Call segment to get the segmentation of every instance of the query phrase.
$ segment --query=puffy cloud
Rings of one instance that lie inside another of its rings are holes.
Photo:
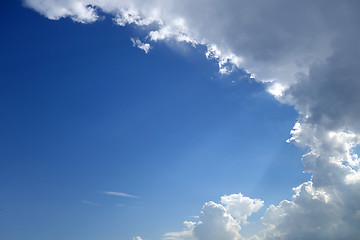
[[[360,233],[358,228],[360,221],[358,217],[360,191],[359,184],[348,184],[343,177],[350,173],[352,169],[312,154],[307,154],[303,159],[312,163],[312,165],[316,164],[317,168],[312,180],[302,184],[293,190],[297,193],[293,196],[292,201],[283,200],[278,206],[270,206],[263,218],[263,222],[268,226],[264,239],[357,239]]]
[[[201,213],[200,214],[200,222],[195,226],[194,231],[194,235],[197,239],[202,240],[216,240],[220,239],[229,240],[236,240],[241,238],[239,232],[241,228],[239,224],[226,210],[221,204],[217,204],[213,202],[209,202],[204,205]]]
[[[221,197],[221,202],[225,207],[226,210],[234,217],[243,223],[246,223],[247,217],[251,215],[252,213],[256,212],[262,207],[264,202],[259,199],[253,199],[244,196],[240,193],[238,194],[225,195]]]
[[[320,126],[305,122],[309,119],[306,117],[296,124],[292,133],[294,137],[290,138],[300,144],[310,147],[311,151],[303,156],[302,160],[306,172],[312,173],[311,181],[302,184],[293,190],[296,192],[291,201],[284,200],[277,206],[270,206],[263,218],[263,221],[268,227],[265,233],[265,239],[357,239],[360,233],[359,227],[360,221],[358,214],[360,203],[360,199],[359,164],[358,156],[352,152],[352,148],[360,143],[360,136],[352,132],[336,131],[330,130],[324,126]]]
[[[197,223],[193,222],[185,222],[185,229],[181,232],[175,232],[167,233],[163,236],[165,240],[220,240],[218,239],[227,240],[238,240],[245,239],[240,235],[241,223],[245,223],[248,216],[257,211],[264,205],[262,200],[245,197],[240,193],[239,194],[225,195],[221,197],[222,204],[218,204],[211,201],[204,204]],[[257,235],[252,238],[257,240]]]
[[[262,81],[269,86],[268,91],[281,101],[293,105],[299,113],[299,118],[292,131],[290,141],[309,148],[310,152],[304,155],[302,159],[305,171],[312,174],[311,180],[298,186],[292,199],[282,201],[277,206],[271,205],[262,219],[266,227],[264,239],[356,239],[360,234],[360,185],[359,158],[353,150],[360,142],[360,129],[358,124],[360,117],[360,69],[358,65],[360,61],[360,14],[360,2],[355,0],[334,1],[322,0],[315,1],[309,0],[300,1],[274,0],[267,1],[257,0],[226,1],[206,0],[191,1],[187,0],[63,0],[25,0],[27,5],[50,19],[69,17],[78,22],[87,23],[95,21],[99,18],[97,9],[114,16],[114,23],[123,26],[130,24],[147,26],[148,31],[147,41],[173,40],[188,43],[194,46],[201,44],[207,48],[206,58],[218,60],[220,73],[228,74],[235,68],[241,68],[258,81]],[[248,199],[241,195],[231,195],[222,197],[222,205],[211,202],[204,204],[198,223],[186,222],[185,231],[165,234],[166,239],[225,239],[240,239],[240,223],[245,223],[248,216],[263,205],[263,201]],[[144,50],[149,49],[138,39],[133,43]]]

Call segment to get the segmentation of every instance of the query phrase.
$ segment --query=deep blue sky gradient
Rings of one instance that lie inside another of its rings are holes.
[[[285,142],[298,114],[290,107],[279,103],[264,91],[264,86],[244,78],[240,71],[228,76],[219,75],[216,61],[205,60],[204,49],[179,44],[171,47],[169,43],[154,43],[149,55],[131,45],[130,38],[143,34],[139,28],[114,26],[109,16],[102,21],[86,25],[66,19],[51,21],[28,9],[22,7],[20,1],[10,1],[1,5],[0,16],[0,208],[0,239],[73,240],[104,240],[129,239],[138,234],[147,239],[159,239],[164,232],[182,230],[182,222],[199,213],[204,201],[218,201],[221,195],[243,192],[246,196],[264,199],[266,207],[292,195],[289,189],[309,178],[302,173],[300,158],[303,151]],[[137,199],[104,195],[101,191],[117,191],[141,196]],[[93,206],[82,201],[96,202],[100,206]]]

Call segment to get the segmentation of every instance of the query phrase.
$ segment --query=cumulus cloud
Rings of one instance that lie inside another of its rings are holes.
[[[56,20],[67,16],[77,22],[90,23],[99,19],[99,10],[113,16],[115,24],[122,26],[129,25],[147,26],[148,34],[144,39],[148,41],[164,41],[184,42],[196,46],[200,44],[207,48],[206,57],[218,61],[220,73],[229,74],[236,68],[241,68],[257,81],[263,82],[269,87],[268,91],[280,101],[292,105],[300,114],[288,141],[311,149],[303,158],[304,170],[312,174],[311,180],[302,184],[294,189],[294,195],[291,200],[285,200],[276,205],[270,205],[262,219],[266,229],[261,237],[265,239],[356,239],[360,234],[360,185],[359,158],[353,150],[360,142],[360,130],[359,126],[360,112],[360,69],[358,65],[360,61],[360,2],[355,0],[334,1],[322,0],[313,1],[309,0],[300,1],[274,0],[269,1],[253,0],[228,1],[204,0],[193,1],[187,0],[66,0],[62,1],[50,0],[26,0],[25,4],[48,18]],[[221,205],[211,202],[205,204],[197,222],[186,222],[184,231],[165,234],[166,239],[220,239],[227,240],[240,239],[240,224],[245,223],[248,216],[264,204],[261,200],[248,199],[241,195],[231,195],[222,197]],[[133,43],[147,52],[147,48],[139,38]]]
[[[172,232],[164,234],[164,240],[220,240],[218,239],[227,240],[238,240],[245,239],[240,235],[241,223],[246,223],[246,218],[258,210],[263,206],[263,202],[257,199],[252,199],[245,197],[240,193],[238,194],[226,195],[221,198],[222,204],[218,204],[212,201],[205,203],[200,214],[198,222],[184,222],[185,228],[182,232]],[[252,238],[255,239],[256,235]]]
[[[293,190],[296,192],[291,201],[284,200],[277,206],[270,206],[263,218],[263,222],[269,227],[266,231],[265,239],[297,239],[300,235],[302,239],[357,239],[360,233],[359,224],[358,214],[360,203],[360,187],[358,167],[359,167],[359,161],[357,155],[352,153],[352,148],[360,143],[359,135],[351,132],[337,131],[329,131],[329,129],[323,126],[315,126],[310,123],[303,123],[298,122],[292,132],[293,135],[292,140],[310,147],[311,151],[303,156],[302,160],[306,172],[312,173],[311,181],[302,184]]]
[[[248,197],[243,196],[240,192],[239,194],[234,194],[228,195],[230,196],[225,195],[221,197],[221,202],[225,207],[226,210],[234,217],[240,221],[244,223],[246,223],[247,217],[249,217],[252,213],[256,212],[262,207],[264,202],[259,199],[252,199]]]
[[[238,222],[227,212],[225,207],[220,204],[217,204],[213,202],[209,202],[204,205],[201,213],[200,214],[200,222],[195,226],[194,231],[194,235],[197,239],[202,240],[208,240],[229,239],[236,240],[241,238],[239,232],[241,228]]]

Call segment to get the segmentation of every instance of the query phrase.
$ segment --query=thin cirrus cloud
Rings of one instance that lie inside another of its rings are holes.
[[[87,200],[83,200],[80,202],[87,205],[96,206],[100,206],[100,204]]]
[[[139,196],[134,195],[121,192],[104,191],[103,191],[102,193],[108,195],[116,196],[120,197],[133,198],[139,198]]]
[[[82,0],[66,1],[44,0],[27,0],[25,4],[50,19],[69,17],[78,22],[91,23],[99,18],[97,10],[113,15],[114,23],[123,26],[129,24],[158,26],[148,30],[148,35],[134,44],[147,52],[142,44],[143,40],[156,41],[174,40],[178,42],[185,42],[195,46],[201,44],[207,48],[206,57],[217,60],[220,73],[226,74],[238,67],[252,75],[255,80],[266,84],[268,91],[280,101],[294,107],[299,113],[298,120],[295,124],[288,142],[307,147],[310,151],[301,158],[305,171],[312,174],[311,180],[296,187],[292,198],[270,206],[261,220],[265,228],[250,239],[357,239],[360,235],[360,160],[353,148],[360,144],[360,131],[359,127],[360,111],[360,71],[358,65],[360,61],[360,14],[360,2],[351,0],[338,1],[318,0],[291,1],[283,0],[265,1],[255,0],[251,1],[181,0],[170,1],[162,0]],[[242,225],[251,214],[264,205],[261,200],[247,198],[241,194],[222,196],[220,204],[213,202],[205,203],[197,222],[186,221],[184,231],[164,233],[164,239],[175,240],[209,240],[213,239],[232,240],[246,239],[241,235]],[[110,192],[106,194],[125,197],[133,196],[128,194]]]

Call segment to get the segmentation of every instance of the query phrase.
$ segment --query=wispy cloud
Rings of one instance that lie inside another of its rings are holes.
[[[109,195],[122,197],[135,198],[139,198],[139,196],[134,195],[121,192],[104,191],[103,191],[102,193]]]
[[[93,206],[100,206],[100,204],[90,201],[86,200],[81,200],[80,202],[84,204],[90,205]]]

